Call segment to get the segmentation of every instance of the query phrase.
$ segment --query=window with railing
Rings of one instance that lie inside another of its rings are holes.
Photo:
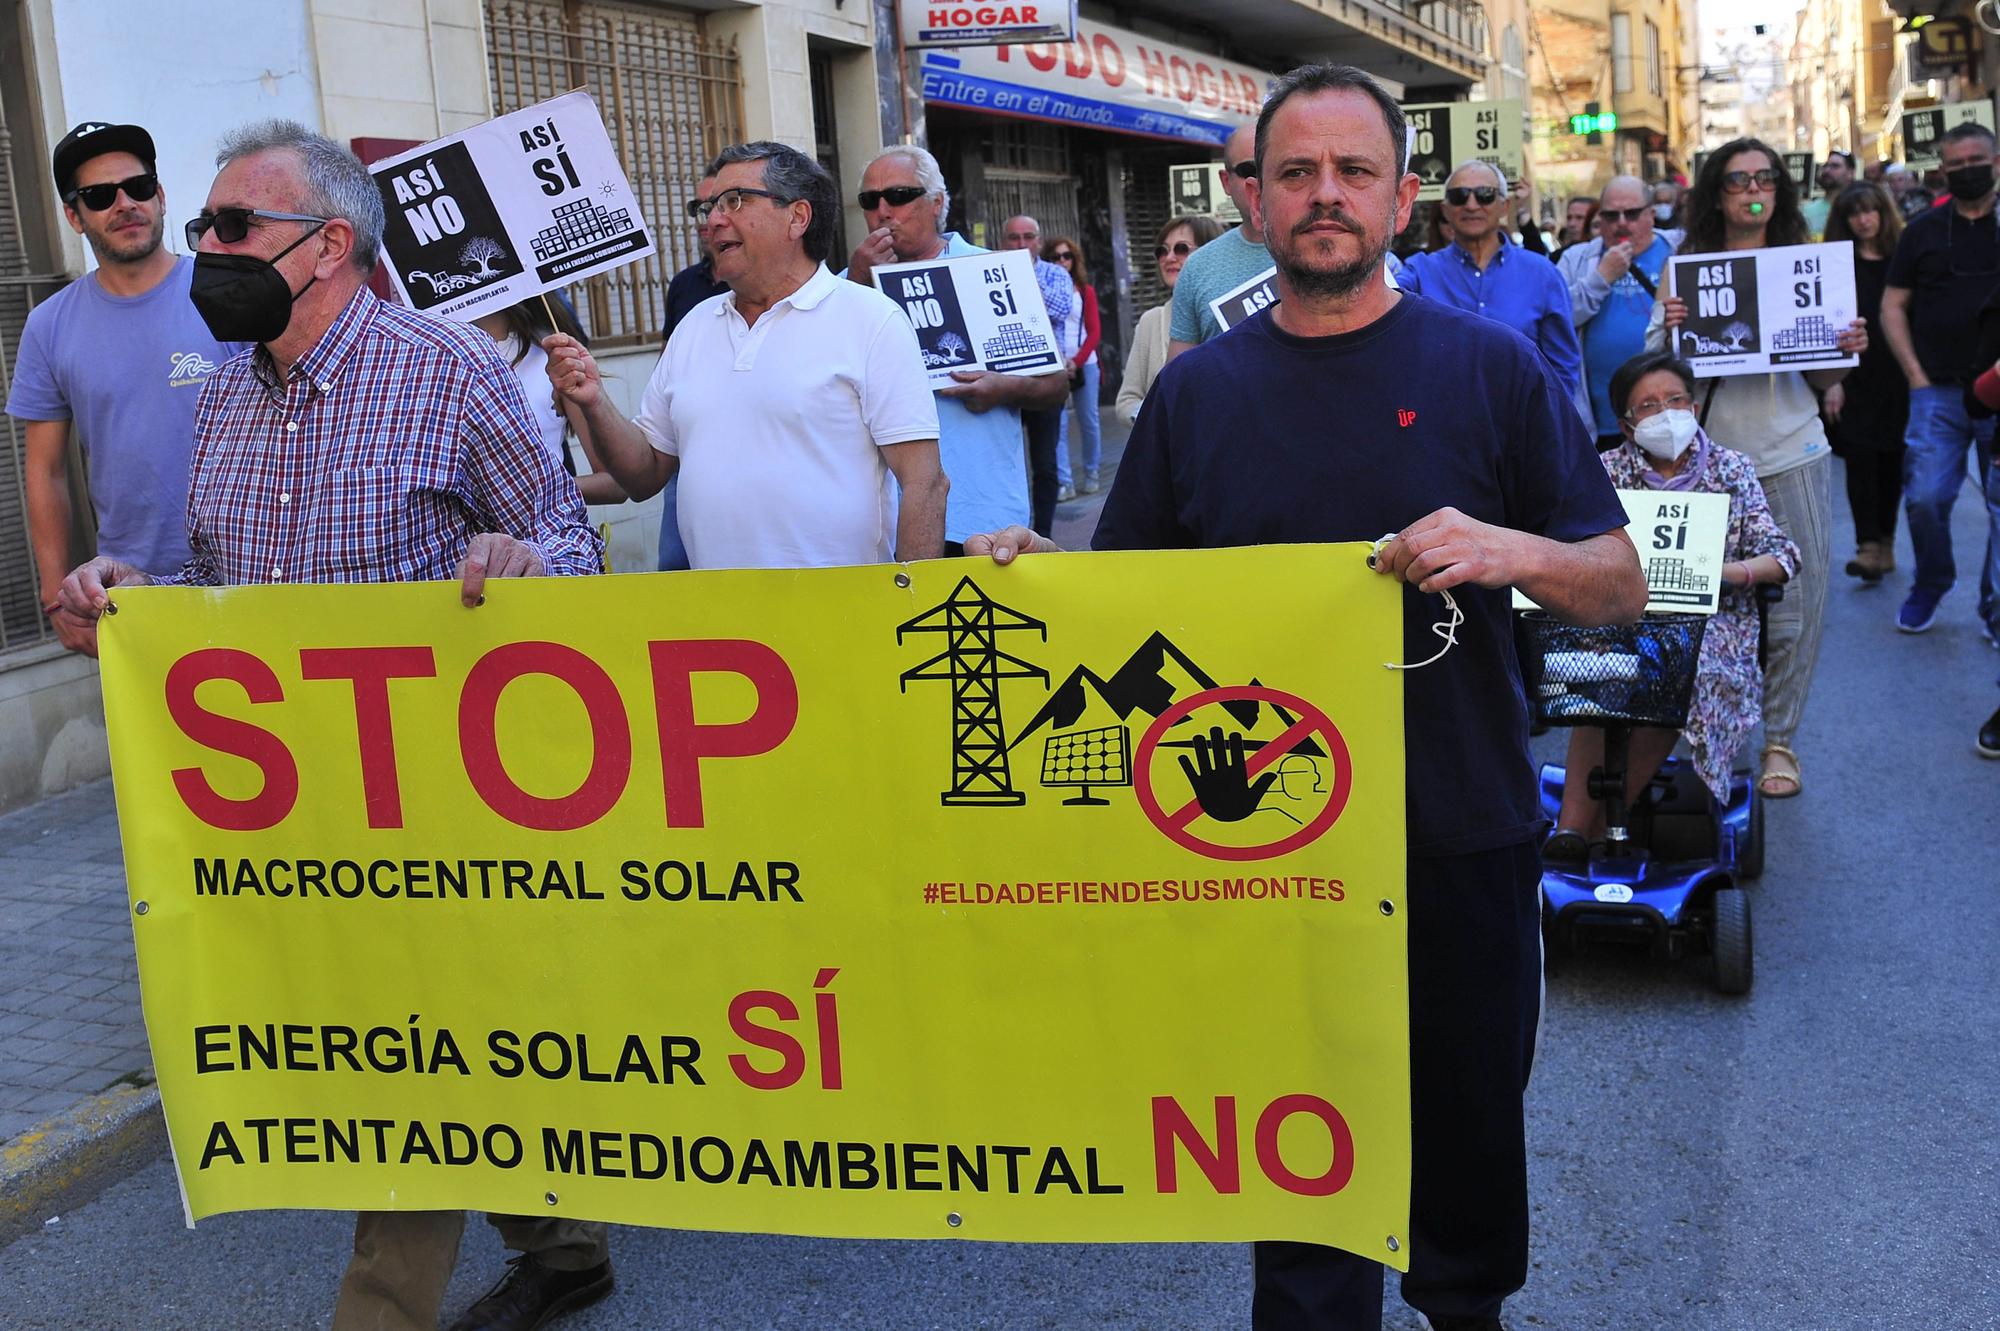
[[[585,281],[573,293],[578,312],[598,348],[657,343],[664,320],[665,290],[673,274],[699,257],[695,227],[684,211],[707,161],[723,147],[741,140],[743,119],[740,62],[733,46],[709,39],[697,13],[592,0],[485,0],[489,69],[496,113],[513,111],[578,87],[593,93],[659,251],[651,257]]]

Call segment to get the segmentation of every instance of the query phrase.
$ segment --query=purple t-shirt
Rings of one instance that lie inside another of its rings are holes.
[[[22,336],[7,413],[27,421],[73,421],[89,464],[90,498],[97,515],[99,552],[156,573],[178,571],[189,555],[186,525],[193,418],[202,383],[225,361],[249,345],[216,342],[189,299],[193,260],[183,255],[169,275],[146,294],[128,298],[109,295],[89,273],[31,311]]]

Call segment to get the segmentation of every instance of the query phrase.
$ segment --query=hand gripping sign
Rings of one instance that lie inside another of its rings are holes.
[[[590,93],[576,90],[370,165],[385,205],[384,250],[399,294],[415,308],[463,322],[655,253],[644,219]]]
[[[120,591],[102,634],[107,708],[148,1028],[190,1214],[272,1207],[476,1209],[739,1231],[1053,1241],[1298,1239],[1340,1245],[1398,1267],[1406,1260],[1409,1164],[1401,676],[1380,666],[1401,646],[1399,586],[1368,573],[1358,546],[1038,556],[1001,570],[972,560],[827,570],[508,581],[467,614],[448,584]]]
[[[1859,357],[1842,352],[1836,342],[1857,314],[1852,245],[1842,242],[1681,256],[1670,259],[1671,291],[1687,304],[1687,318],[1673,333],[1675,353],[1689,362],[1698,378],[1855,366]]]
[[[1031,376],[1067,371],[1028,254],[1022,251],[1005,251],[874,267],[872,281],[911,319],[932,387],[948,385],[954,372],[980,370]]]

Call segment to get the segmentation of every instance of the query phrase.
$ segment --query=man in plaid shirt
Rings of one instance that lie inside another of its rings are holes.
[[[188,526],[192,556],[180,572],[157,576],[102,556],[72,572],[61,589],[64,608],[93,620],[109,605],[104,588],[156,581],[206,585],[459,580],[464,605],[479,605],[487,578],[598,572],[602,551],[576,487],[541,443],[522,388],[491,339],[478,330],[383,303],[367,290],[385,219],[380,193],[364,167],[348,150],[293,123],[271,120],[226,138],[207,205],[187,230],[199,252],[190,296],[210,326],[232,329],[224,340],[258,342],[210,377],[197,408]],[[433,1331],[463,1230],[463,1212],[361,1213],[333,1321],[336,1331]],[[529,1327],[602,1297],[613,1285],[605,1225],[558,1218],[492,1216],[506,1243],[522,1253],[499,1286],[454,1325],[462,1329]]]

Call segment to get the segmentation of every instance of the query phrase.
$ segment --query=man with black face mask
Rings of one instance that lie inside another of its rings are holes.
[[[269,120],[225,138],[207,203],[186,231],[199,250],[190,296],[216,337],[262,344],[216,372],[198,406],[187,525],[192,555],[180,570],[150,574],[126,560],[100,557],[70,573],[59,593],[65,610],[93,624],[108,604],[105,588],[158,581],[205,585],[457,580],[465,607],[479,605],[488,578],[597,573],[603,554],[575,485],[544,446],[515,371],[483,331],[383,303],[367,289],[385,219],[380,193],[364,166],[345,148],[290,122]],[[362,1212],[332,1322],[335,1331],[434,1331],[463,1230],[463,1212]],[[491,1217],[506,1243],[522,1253],[499,1286],[454,1326],[484,1330],[534,1327],[607,1294],[613,1282],[604,1225],[549,1216]]]
[[[1916,566],[1914,585],[1898,613],[1898,628],[1909,634],[1928,631],[1956,577],[1950,523],[1952,509],[1965,476],[1968,445],[1973,449],[1982,483],[1993,466],[1994,419],[1972,420],[1963,402],[1963,388],[1988,366],[1977,364],[1977,314],[2000,287],[2000,238],[1995,219],[1995,134],[1976,122],[1955,126],[1942,137],[1940,152],[1952,203],[1915,216],[1905,229],[1888,269],[1881,313],[1884,336],[1911,386],[1911,401],[1906,433],[1905,502]],[[1978,616],[1990,633],[2000,633],[2000,568],[2000,502],[1988,485],[1989,534],[1980,581]]]

